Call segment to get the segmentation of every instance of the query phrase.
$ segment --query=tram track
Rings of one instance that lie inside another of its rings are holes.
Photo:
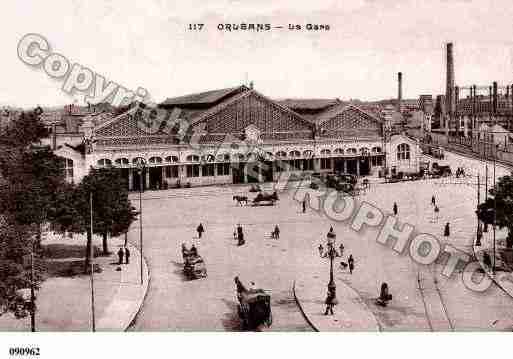
[[[417,280],[418,288],[423,304],[427,323],[431,331],[455,331],[454,325],[449,314],[448,310],[436,277],[436,273],[434,273],[434,267],[429,266],[433,268],[433,271],[428,273],[419,269],[417,272]]]

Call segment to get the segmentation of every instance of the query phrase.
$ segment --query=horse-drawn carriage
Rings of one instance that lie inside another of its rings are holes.
[[[326,177],[326,186],[332,188],[333,188],[337,191],[342,192],[351,196],[355,196],[359,194],[359,190],[356,185],[357,181],[355,176],[344,174],[339,175],[335,174],[331,174]]]
[[[254,206],[261,205],[275,205],[276,201],[280,200],[279,199],[276,191],[271,194],[264,192],[259,192],[255,198],[253,200],[253,204]]]
[[[190,279],[195,279],[202,278],[207,276],[207,272],[205,263],[203,259],[197,252],[196,247],[192,246],[190,250],[186,248],[185,244],[182,244],[182,254],[184,261],[184,268],[183,270],[186,277]]]
[[[452,175],[452,171],[449,165],[440,165],[436,162],[432,164],[432,170],[430,173],[431,176],[436,178],[443,177],[447,177]]]
[[[272,316],[270,300],[271,299],[270,294],[266,293],[263,289],[247,289],[237,277],[234,278],[237,289],[237,298],[239,302],[238,313],[242,323],[243,328],[249,330],[256,330],[260,331],[264,327],[270,327],[272,323]]]

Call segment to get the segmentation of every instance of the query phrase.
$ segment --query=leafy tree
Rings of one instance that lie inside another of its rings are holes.
[[[480,220],[487,224],[493,224],[495,219],[496,225],[500,228],[508,228],[508,235],[506,241],[507,248],[513,248],[513,178],[511,174],[500,178],[494,187],[489,190],[490,195],[486,201],[478,206],[477,214]],[[496,216],[495,213],[495,207],[496,209]]]
[[[36,291],[42,280],[42,276],[43,266],[40,260],[40,253],[34,250],[34,242],[35,232],[34,227],[25,226],[21,226],[15,223],[12,218],[4,214],[0,223],[0,305],[2,312],[15,310],[13,304],[20,299],[17,294],[17,290],[30,287],[32,282]],[[31,263],[26,260],[30,255],[33,250],[34,268],[34,277],[31,277]]]
[[[15,295],[16,290],[30,286],[30,279],[32,272],[23,259],[30,253],[35,251],[36,259],[39,255],[39,244],[41,224],[45,222],[55,204],[61,185],[64,181],[58,158],[48,149],[39,145],[41,138],[47,136],[47,131],[40,121],[41,108],[36,111],[23,113],[1,130],[0,137],[0,295],[0,301],[8,308]],[[41,268],[36,265],[35,276],[36,290],[41,274]]]
[[[56,211],[59,215],[61,228],[77,233],[86,233],[87,239],[85,258],[85,271],[89,271],[92,240],[90,225],[90,218],[91,214],[90,197],[92,193],[93,211],[93,232],[102,236],[103,253],[108,255],[108,236],[117,236],[127,232],[131,223],[137,218],[137,212],[128,199],[128,192],[126,184],[119,171],[113,168],[106,168],[96,169],[92,168],[89,174],[83,178],[79,185],[75,187],[73,193],[68,199],[72,205],[60,206]]]

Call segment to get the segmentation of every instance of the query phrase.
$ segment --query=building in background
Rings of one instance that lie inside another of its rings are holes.
[[[76,140],[67,133],[57,134],[55,153],[67,160],[73,174],[73,181],[77,182],[93,167],[113,166],[120,169],[130,190],[138,190],[141,183],[144,188],[158,189],[187,184],[191,186],[276,181],[282,171],[287,171],[294,177],[306,173],[338,171],[358,175],[370,175],[385,167],[398,172],[417,172],[419,168],[418,159],[420,152],[418,142],[402,133],[389,131],[393,118],[370,113],[359,107],[336,99],[296,99],[274,100],[249,87],[239,86],[167,99],[159,105],[159,109],[149,112],[136,106],[118,114],[108,112],[90,113],[80,118],[80,125],[73,127],[74,135],[81,136],[81,144],[68,143],[67,139]],[[156,113],[165,113],[168,120],[164,121]],[[144,169],[139,170],[136,163],[145,163]]]

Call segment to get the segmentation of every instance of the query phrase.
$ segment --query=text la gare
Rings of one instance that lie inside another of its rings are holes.
[[[309,23],[305,25],[295,24],[288,24],[288,29],[294,31],[302,30],[315,31],[329,31],[330,29],[330,25],[326,24],[313,24]]]

